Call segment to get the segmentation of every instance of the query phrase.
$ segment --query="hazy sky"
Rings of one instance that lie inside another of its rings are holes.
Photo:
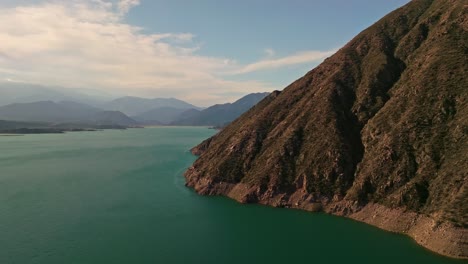
[[[392,10],[409,1],[405,0],[181,0],[0,0],[0,81],[20,82],[67,87],[73,89],[84,88],[100,90],[111,94],[150,97],[176,97],[203,106],[230,101],[248,93],[281,89],[307,72],[347,42],[355,35]]]

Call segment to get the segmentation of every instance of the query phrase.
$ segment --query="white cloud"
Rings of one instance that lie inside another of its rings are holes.
[[[264,48],[264,53],[265,53],[267,57],[272,57],[277,53],[273,50],[275,49],[270,48],[266,48],[265,50]]]
[[[232,72],[232,74],[243,74],[257,71],[273,69],[293,65],[314,62],[319,62],[336,52],[336,50],[332,50],[330,51],[308,51],[297,53],[293,55],[275,59],[266,59],[255,62],[247,65],[239,69]],[[267,54],[269,53],[265,50]]]
[[[122,14],[126,14],[131,8],[140,4],[140,1],[138,0],[120,0],[117,5],[118,5],[119,12]]]
[[[98,89],[115,93],[142,96],[174,96],[201,105],[205,105],[233,100],[236,96],[223,96],[222,94],[235,94],[266,91],[280,88],[258,81],[234,81],[224,80],[225,72],[243,73],[274,68],[322,59],[330,52],[306,52],[279,59],[269,59],[243,66],[236,63],[234,59],[203,56],[196,54],[199,47],[191,33],[173,33],[151,34],[144,33],[142,29],[125,23],[122,16],[132,7],[138,4],[138,0],[121,0],[116,5],[104,0],[71,0],[66,2],[62,1],[10,8],[0,8],[0,79],[21,80],[35,84]]]

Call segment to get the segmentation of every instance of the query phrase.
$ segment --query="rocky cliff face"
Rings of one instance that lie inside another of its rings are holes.
[[[319,210],[360,220],[389,230],[408,234],[421,244],[441,254],[463,258],[468,258],[468,106],[468,6],[463,0],[415,0],[391,13],[361,33],[331,57],[280,92],[274,92],[219,133],[195,148],[194,153],[201,156],[185,174],[187,184],[201,194],[212,195],[226,195],[241,202],[256,202],[274,206],[299,208],[314,211]]]

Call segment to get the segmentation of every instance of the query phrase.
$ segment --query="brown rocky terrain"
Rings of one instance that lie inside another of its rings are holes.
[[[244,203],[257,203],[325,212],[348,217],[374,225],[384,229],[409,235],[422,245],[440,254],[460,258],[468,258],[468,106],[468,4],[462,0],[415,0],[389,14],[357,36],[334,55],[280,92],[273,93],[217,134],[193,149],[193,153],[201,156],[185,174],[187,185],[204,195],[225,195]]]

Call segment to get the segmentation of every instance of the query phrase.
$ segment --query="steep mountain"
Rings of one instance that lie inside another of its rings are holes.
[[[198,110],[194,109],[189,109],[189,110],[180,108],[166,107],[161,107],[159,108],[155,108],[135,116],[132,116],[132,118],[143,124],[158,125],[167,125],[173,122],[181,117],[185,113],[190,113],[190,110],[194,110],[194,111],[199,112]]]
[[[137,122],[120,112],[116,111],[106,111],[87,105],[79,103],[67,101],[56,102],[48,101],[39,101],[41,102],[23,103],[16,103],[0,107],[0,120],[6,120],[30,122],[70,123],[84,123],[96,125],[109,125],[132,126],[137,124]]]
[[[135,97],[128,96],[126,97],[119,98],[104,104],[100,107],[107,110],[119,111],[129,116],[137,116],[151,110],[164,107],[168,107],[180,109],[200,109],[200,108],[180,100],[173,98],[157,98],[151,99]]]
[[[198,113],[190,113],[190,115],[181,115],[180,119],[175,121],[173,124],[182,125],[189,125],[212,126],[223,126],[227,124],[235,119],[248,110],[268,95],[270,93],[253,93],[245,96],[238,100],[233,103],[220,104],[209,107],[203,110]]]
[[[205,195],[225,195],[244,203],[256,203],[318,211],[349,217],[388,230],[407,234],[420,244],[441,254],[461,258],[468,258],[468,105],[468,5],[463,0],[415,0],[393,12],[362,32],[331,57],[280,92],[273,93],[214,136],[192,150],[201,156],[185,174],[188,186]]]

